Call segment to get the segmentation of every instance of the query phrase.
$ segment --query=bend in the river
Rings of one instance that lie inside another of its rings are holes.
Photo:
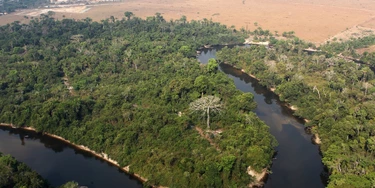
[[[272,172],[268,178],[265,185],[266,188],[275,187],[302,188],[316,188],[325,187],[326,184],[324,167],[321,161],[321,157],[319,153],[319,147],[311,142],[311,135],[305,132],[305,127],[302,120],[294,116],[292,111],[286,107],[284,103],[280,101],[278,96],[259,84],[257,80],[237,69],[229,65],[224,64],[220,64],[220,70],[233,79],[237,88],[244,92],[251,92],[254,96],[257,106],[255,112],[261,120],[263,120],[270,128],[271,134],[275,136],[279,144],[276,149],[277,153],[271,169]],[[202,63],[207,63],[208,59],[212,58],[216,58],[216,50],[222,47],[211,49],[204,49],[198,56],[198,60]]]

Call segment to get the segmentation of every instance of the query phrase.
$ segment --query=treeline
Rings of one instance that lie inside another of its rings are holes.
[[[281,40],[276,42],[271,49],[261,46],[252,46],[248,48],[225,48],[218,53],[219,60],[232,65],[254,75],[259,79],[261,84],[269,88],[276,88],[275,92],[279,95],[281,100],[285,101],[298,108],[294,114],[309,120],[306,126],[311,126],[313,133],[318,134],[322,141],[321,148],[323,156],[323,162],[328,168],[330,175],[328,187],[375,187],[375,181],[375,105],[375,74],[367,64],[356,63],[341,56],[354,54],[354,49],[374,44],[373,36],[368,40],[356,39],[341,43],[333,43],[321,46],[322,52],[310,53],[303,51],[310,45],[296,38],[287,41]]]
[[[341,54],[348,57],[358,58],[362,57],[362,55],[357,53],[356,50],[361,48],[365,48],[375,44],[375,35],[371,35],[360,38],[351,38],[350,40],[344,41],[329,42],[325,45],[323,45],[319,48],[328,53],[328,55],[334,55]]]
[[[254,180],[246,173],[248,165],[259,172],[270,165],[276,142],[269,132],[268,127],[251,111],[255,106],[252,95],[243,93],[237,90],[232,80],[218,70],[216,61],[211,61],[209,66],[200,65],[195,58],[196,49],[205,44],[233,44],[243,42],[245,34],[209,20],[194,21],[188,22],[184,16],[179,20],[166,21],[159,13],[144,20],[136,17],[128,11],[125,18],[119,19],[112,17],[101,22],[92,22],[90,18],[80,21],[67,19],[57,20],[45,15],[38,19],[34,19],[27,25],[16,22],[0,27],[0,114],[0,122],[6,122],[21,126],[33,126],[39,131],[43,131],[61,136],[79,145],[85,145],[98,152],[104,152],[124,167],[130,165],[130,171],[147,178],[146,185],[160,185],[174,187],[244,187]],[[206,130],[206,114],[196,113],[189,109],[189,104],[207,95],[220,98],[221,113],[210,113],[210,129]]]

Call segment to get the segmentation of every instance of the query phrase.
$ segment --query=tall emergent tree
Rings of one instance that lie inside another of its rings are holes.
[[[126,20],[130,20],[131,17],[134,16],[134,13],[129,11],[126,11],[124,14],[124,16],[128,19]]]
[[[210,113],[213,113],[221,111],[223,106],[221,102],[220,98],[213,96],[205,96],[191,103],[190,104],[190,110],[194,111],[195,112],[202,112],[202,113],[207,115],[207,129],[210,129]]]

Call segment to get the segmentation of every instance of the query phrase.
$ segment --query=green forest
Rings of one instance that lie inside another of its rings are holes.
[[[271,47],[259,46],[252,46],[248,48],[225,48],[218,53],[218,61],[232,65],[256,76],[264,86],[274,89],[282,100],[297,108],[295,115],[305,118],[313,133],[320,136],[322,143],[320,147],[323,156],[322,160],[330,174],[328,187],[349,187],[375,187],[375,181],[375,92],[375,76],[374,71],[375,53],[365,53],[361,55],[356,53],[356,49],[370,46],[375,44],[375,35],[351,40],[344,42],[332,42],[319,47],[319,51],[307,53],[306,49],[314,46],[295,37],[287,40],[273,40]]]
[[[46,132],[61,136],[77,144],[86,146],[98,152],[104,152],[124,167],[130,165],[130,172],[139,174],[148,180],[145,185],[159,185],[173,187],[244,187],[255,180],[246,173],[248,165],[257,171],[270,167],[276,141],[269,131],[269,127],[262,122],[252,111],[256,106],[251,93],[243,93],[237,90],[232,80],[218,70],[218,63],[213,59],[206,65],[201,65],[195,58],[196,50],[205,44],[235,44],[242,43],[247,35],[246,31],[238,31],[207,19],[188,22],[183,15],[181,19],[166,21],[160,13],[146,19],[141,19],[126,11],[123,18],[111,17],[100,22],[94,22],[89,18],[82,20],[74,20],[70,19],[56,20],[46,15],[30,20],[30,24],[21,24],[17,22],[0,27],[0,122],[10,123],[19,127],[31,126],[42,132]]]

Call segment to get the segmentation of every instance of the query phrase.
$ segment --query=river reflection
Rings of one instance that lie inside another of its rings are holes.
[[[275,158],[271,169],[272,173],[268,178],[265,185],[266,188],[276,187],[301,188],[316,188],[325,187],[326,179],[320,177],[325,177],[324,166],[322,164],[318,146],[313,144],[311,140],[311,135],[306,133],[305,128],[303,124],[303,120],[294,116],[292,111],[286,107],[284,103],[279,100],[278,96],[259,84],[257,80],[237,69],[225,64],[220,64],[220,69],[232,79],[239,90],[252,93],[257,104],[255,111],[259,118],[265,122],[270,128],[271,134],[275,136],[279,144],[276,148],[277,154]],[[212,51],[208,50],[204,51],[198,56],[198,60],[202,63],[206,64],[209,58],[216,58],[216,49],[212,49]]]
[[[75,181],[90,188],[103,188],[112,187],[118,188],[127,187],[134,188],[142,187],[141,183],[127,174],[121,171],[116,167],[96,157],[89,153],[77,149],[61,141],[29,131],[0,127],[0,152],[14,156],[18,160],[25,163],[47,180],[54,186],[58,186],[68,181]]]

